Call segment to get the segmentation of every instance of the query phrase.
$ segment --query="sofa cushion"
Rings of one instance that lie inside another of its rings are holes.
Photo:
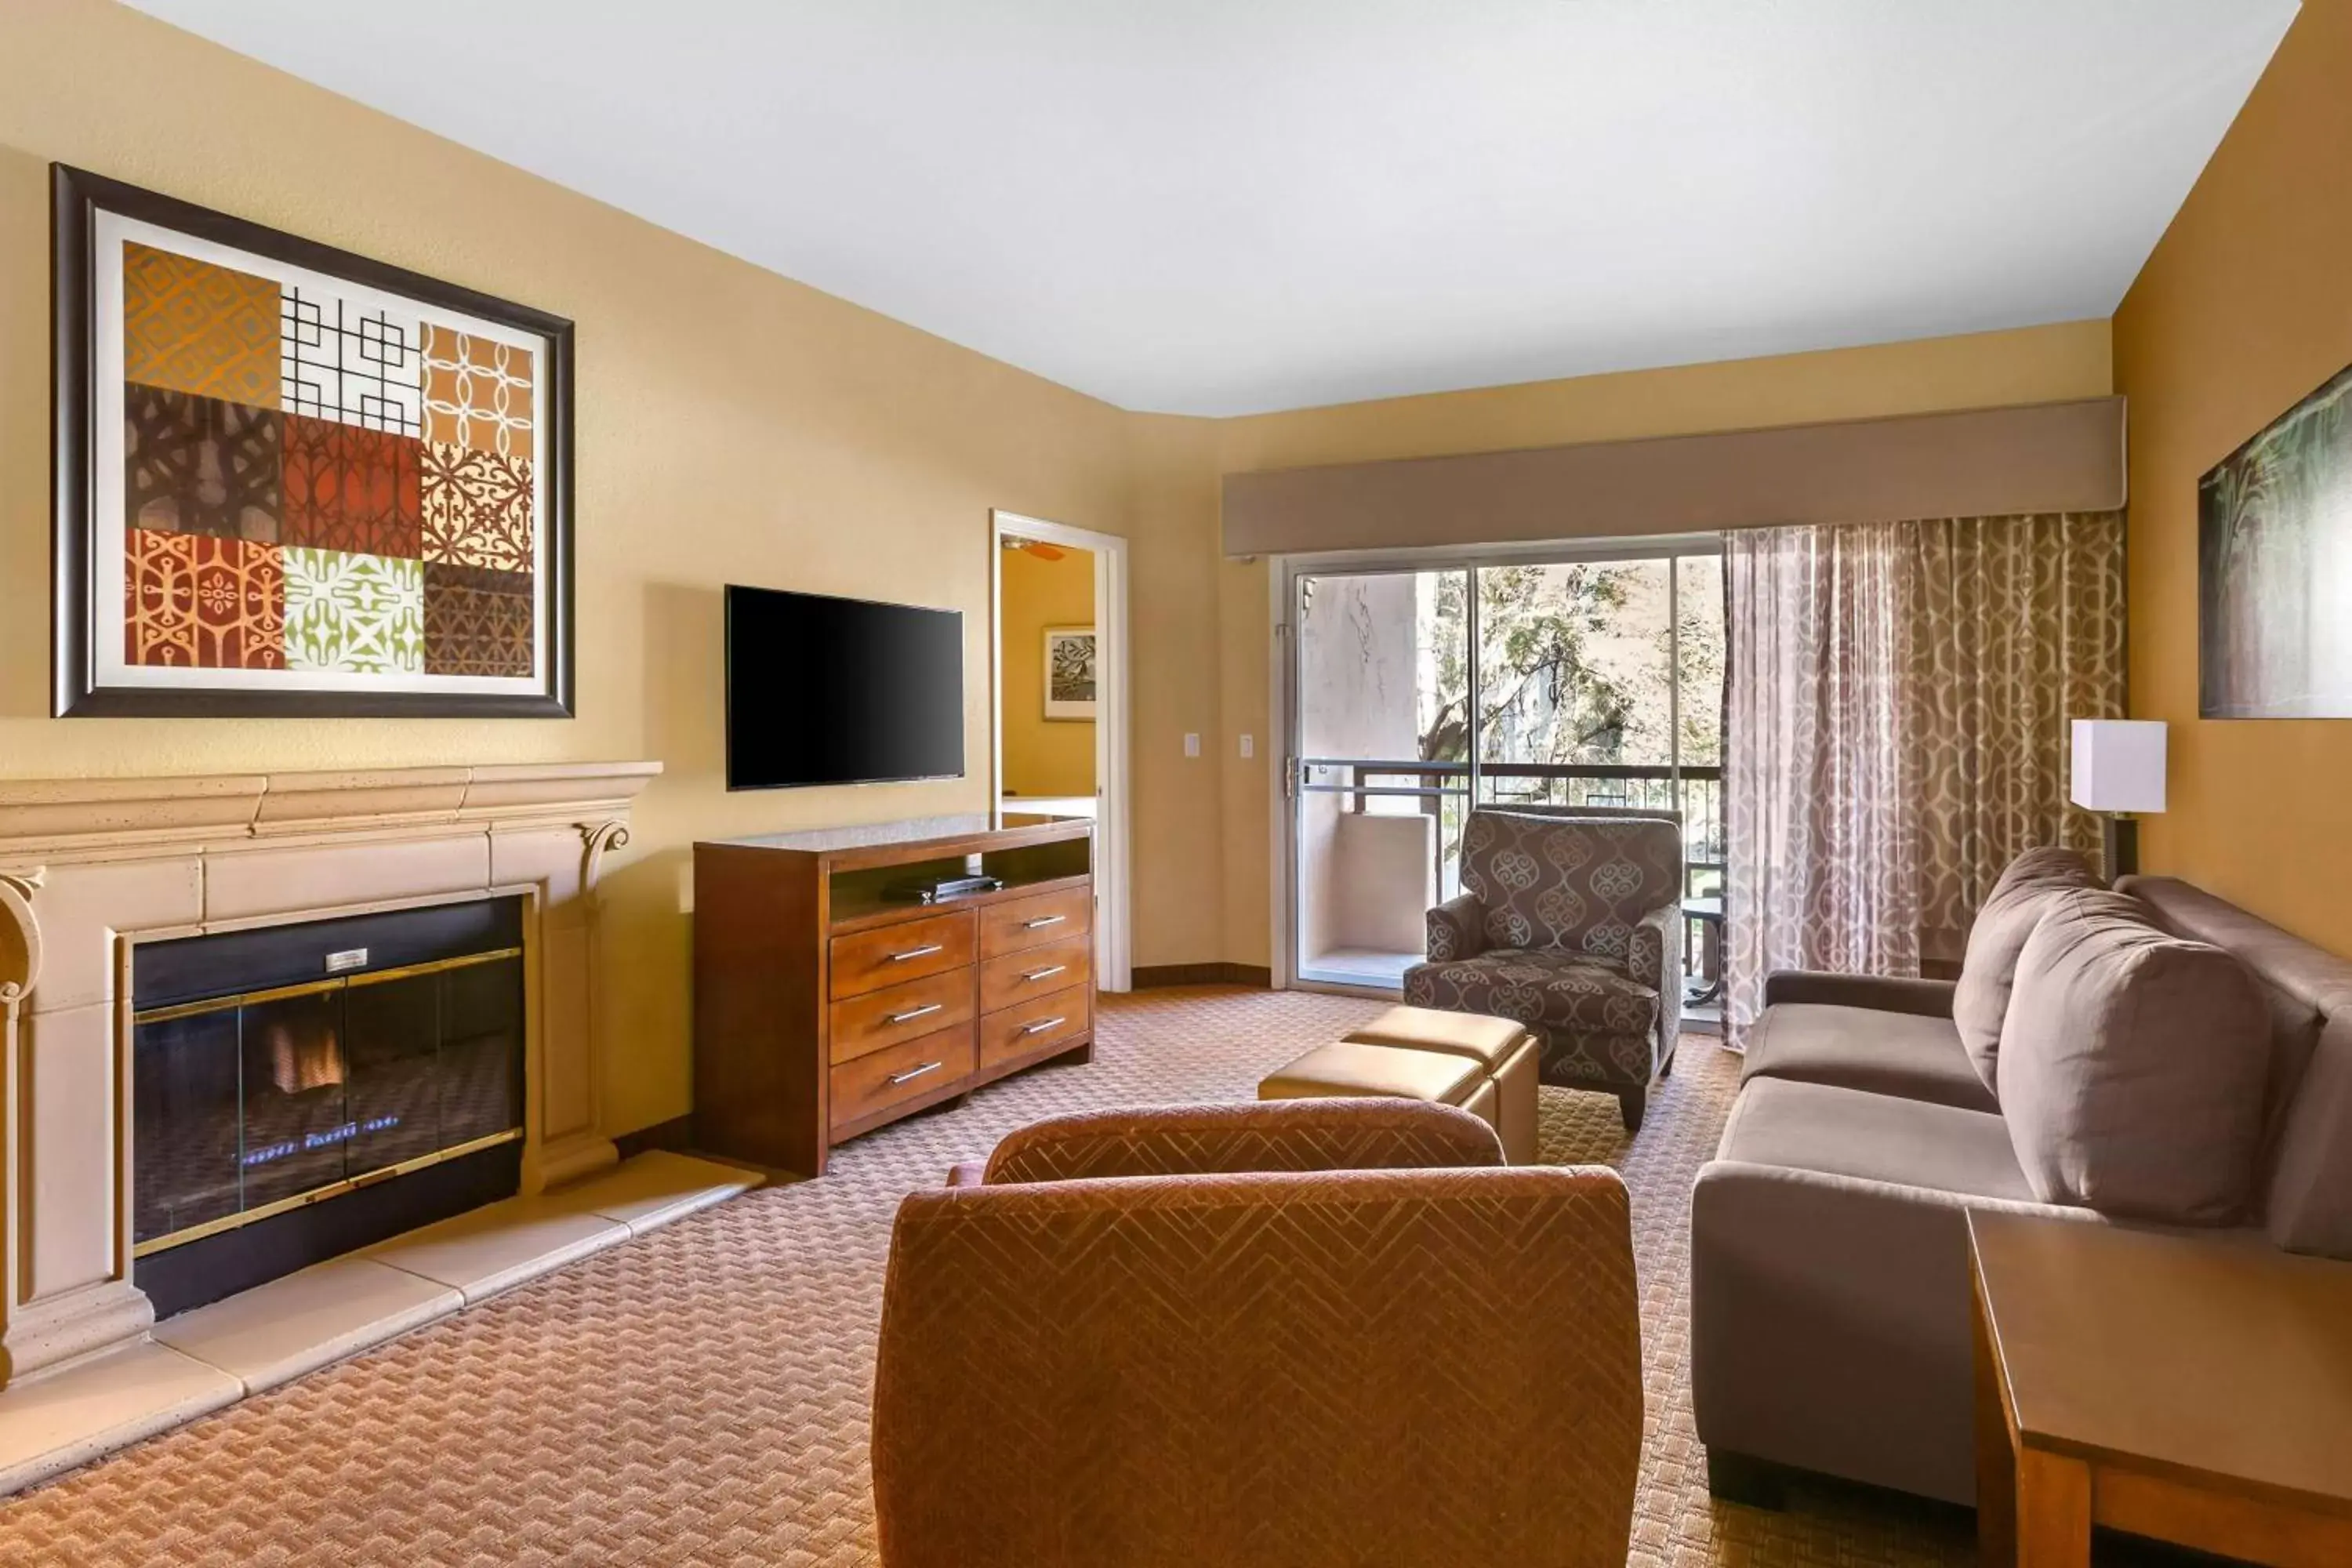
[[[1780,1003],[1768,1007],[1748,1032],[1742,1082],[1765,1078],[1825,1084],[1990,1113],[1999,1110],[1993,1097],[1979,1079],[1953,1023],[1948,1019],[1853,1006],[1803,1003]]]
[[[2156,924],[2147,905],[2122,893],[2076,889],[2054,897],[2021,955],[2001,1055],[2000,1103],[2017,1154],[2036,1198],[2189,1226],[2228,1224],[2246,1210],[2261,1140],[2271,1051],[2270,1005],[2245,965],[2224,949],[2172,936]]]
[[[2036,1201],[2000,1115],[1839,1086],[1761,1078],[1742,1088],[1717,1151],[1717,1160],[1779,1167],[1995,1200],[2031,1203]]]
[[[1984,1089],[1998,1095],[1997,1058],[2019,958],[2052,893],[2071,889],[2097,888],[2100,884],[2078,851],[2047,846],[2023,851],[2004,870],[1980,909],[1969,932],[1961,973],[1953,996],[1953,1017],[1964,1047]]]

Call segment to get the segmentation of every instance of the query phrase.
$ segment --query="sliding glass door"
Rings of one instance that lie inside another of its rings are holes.
[[[1462,820],[1471,803],[1675,811],[1684,819],[1692,896],[1719,895],[1722,871],[1721,753],[1723,612],[1719,552],[1711,542],[1535,559],[1421,561],[1391,569],[1291,570],[1290,602],[1291,973],[1307,983],[1390,989],[1422,952],[1424,909],[1457,891]]]

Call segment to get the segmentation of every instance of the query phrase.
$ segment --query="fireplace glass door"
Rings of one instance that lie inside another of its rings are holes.
[[[495,920],[459,952],[397,963],[420,943],[373,935],[368,947],[344,947],[337,956],[380,953],[396,961],[329,976],[133,1010],[134,1254],[142,1257],[522,1137],[524,1027],[521,948]],[[289,966],[331,962],[247,941],[263,973],[281,977]],[[300,940],[352,941],[348,930]],[[236,954],[226,954],[220,975],[234,976]],[[424,950],[452,945],[428,931]]]

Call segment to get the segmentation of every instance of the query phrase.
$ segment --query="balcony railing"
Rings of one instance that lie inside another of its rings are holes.
[[[1478,805],[1538,805],[1675,810],[1680,813],[1685,847],[1685,896],[1720,894],[1725,870],[1725,837],[1721,768],[1708,765],[1480,763],[1477,770]],[[1394,801],[1391,812],[1412,809],[1435,818],[1433,880],[1442,899],[1457,890],[1460,835],[1472,799],[1469,764],[1393,759],[1307,758],[1301,761],[1300,786],[1305,792],[1344,796],[1344,809],[1356,813],[1380,810],[1375,801]],[[1685,941],[1685,969],[1696,974],[1700,955],[1699,942]]]

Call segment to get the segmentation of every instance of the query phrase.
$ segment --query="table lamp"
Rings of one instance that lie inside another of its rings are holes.
[[[2137,816],[2165,810],[2166,723],[2159,721],[2077,719],[2072,721],[2072,800],[2074,805],[2104,815],[2104,858],[2109,880],[2137,872]]]

